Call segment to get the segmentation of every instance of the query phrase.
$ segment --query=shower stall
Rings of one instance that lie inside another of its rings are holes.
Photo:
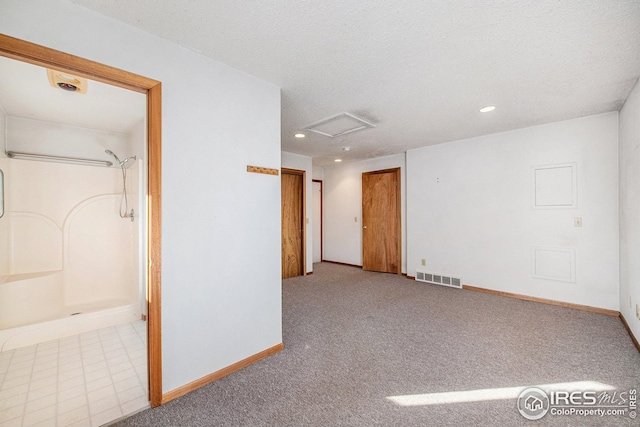
[[[0,137],[3,149],[0,153],[2,215],[0,219],[0,351],[7,350],[140,319],[146,311],[145,243],[145,203],[146,167],[144,163],[146,142],[144,119],[137,123],[128,135],[9,116],[3,118],[0,112]]]

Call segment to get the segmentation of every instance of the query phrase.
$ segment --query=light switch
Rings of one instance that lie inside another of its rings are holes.
[[[354,217],[354,222],[357,222],[357,217],[358,216]]]
[[[582,227],[582,217],[574,217],[574,226],[577,227]]]

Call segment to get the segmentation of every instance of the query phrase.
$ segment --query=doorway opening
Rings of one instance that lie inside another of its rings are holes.
[[[362,262],[364,270],[402,274],[401,251],[401,192],[400,188],[401,176],[401,168],[396,168],[362,173],[362,237],[363,251]]]
[[[161,239],[160,231],[161,221],[160,201],[161,187],[161,83],[151,79],[61,52],[0,34],[0,55],[9,58],[43,67],[83,78],[89,79],[141,93],[146,94],[146,152],[147,187],[145,192],[146,212],[142,213],[146,218],[146,254],[145,265],[147,281],[146,291],[147,319],[147,349],[149,398],[152,407],[162,404],[161,330],[160,305]]]
[[[323,260],[323,180],[312,180],[313,196],[312,200],[313,202],[313,211],[312,215],[313,231],[312,235],[313,237],[313,263],[322,262]]]
[[[282,278],[284,279],[297,276],[306,275],[306,236],[305,191],[306,173],[302,170],[288,169],[282,168],[281,172],[282,238]]]

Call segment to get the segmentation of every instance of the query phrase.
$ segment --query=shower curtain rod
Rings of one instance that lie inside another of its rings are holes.
[[[110,167],[114,164],[110,161],[98,160],[82,158],[47,155],[29,153],[25,153],[12,151],[6,151],[6,155],[10,158],[34,159],[51,160],[57,160],[82,164],[101,165],[105,165],[106,167]]]

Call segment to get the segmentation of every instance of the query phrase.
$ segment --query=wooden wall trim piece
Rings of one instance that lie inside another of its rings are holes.
[[[138,92],[145,93],[152,87],[158,84],[158,81],[96,62],[25,41],[2,34],[0,34],[0,55],[32,64],[65,72]]]
[[[279,171],[276,169],[261,167],[248,165],[247,168],[247,172],[266,174],[271,175],[275,175],[275,176],[279,175]]]
[[[620,315],[619,311],[607,309],[583,305],[570,303],[548,299],[541,298],[506,292],[471,286],[467,285],[463,285],[463,289],[480,292],[523,300],[551,305],[553,305],[585,311],[593,312],[611,316],[618,316]]]
[[[161,199],[161,83],[155,80],[62,52],[5,35],[0,34],[0,55],[20,61],[76,75],[104,83],[146,94],[147,98],[147,117],[148,179],[147,196],[148,200],[147,221],[147,294],[148,310],[147,315],[149,390],[149,397],[152,408],[161,404],[162,392],[161,316]]]
[[[161,307],[161,275],[162,267],[161,234],[161,205],[162,150],[161,135],[162,124],[161,99],[161,82],[147,89],[147,118],[148,134],[147,141],[148,163],[147,173],[148,177],[147,201],[147,311],[148,315],[147,332],[149,383],[149,395],[152,407],[160,406],[162,399],[162,380]]]
[[[164,394],[162,400],[162,404],[166,403],[217,380],[231,374],[280,351],[284,349],[284,344],[281,343],[277,345],[262,351],[254,355],[239,361],[229,366],[187,384]]]
[[[626,320],[622,314],[620,312],[619,317],[625,328],[636,348],[640,353],[640,344],[634,335],[629,326]]]

